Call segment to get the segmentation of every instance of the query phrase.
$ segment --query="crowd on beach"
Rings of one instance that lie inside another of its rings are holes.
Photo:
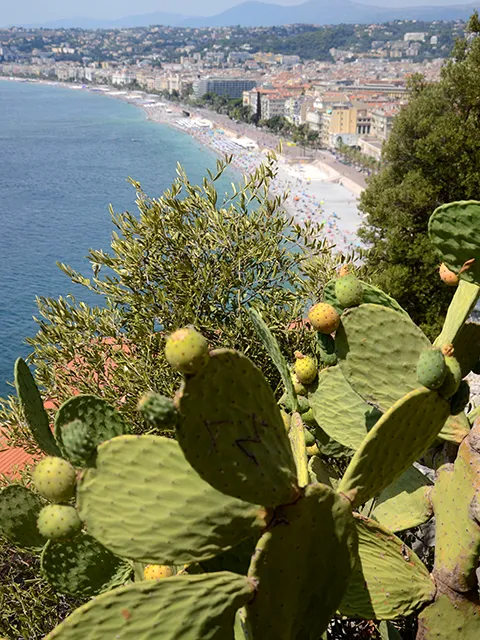
[[[288,213],[300,224],[310,220],[324,223],[327,238],[340,251],[345,252],[361,246],[355,232],[362,220],[357,208],[357,196],[340,183],[340,176],[330,170],[327,172],[314,164],[289,162],[280,154],[277,175],[271,186],[271,195],[281,195],[286,192],[290,193],[284,205]],[[164,105],[146,104],[144,108],[150,120],[168,124],[193,136],[202,145],[209,147],[220,156],[232,155],[232,166],[244,174],[251,174],[265,159],[265,154],[271,147],[262,145],[261,139],[241,137],[217,124],[211,119],[196,117],[187,117],[179,110],[166,109]]]

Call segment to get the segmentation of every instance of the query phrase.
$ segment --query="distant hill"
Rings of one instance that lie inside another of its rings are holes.
[[[398,19],[421,20],[426,21],[468,19],[474,9],[480,7],[480,0],[471,4],[450,6],[430,6],[408,7],[398,9],[364,5],[350,0],[309,0],[305,3],[295,6],[282,6],[253,1],[247,1],[217,15],[207,18],[192,18],[185,20],[186,24],[193,26],[228,26],[232,25],[253,26],[271,26],[302,23],[319,25],[349,23],[351,24],[381,22]]]
[[[30,27],[61,28],[119,28],[156,25],[204,27],[232,26],[237,25],[249,27],[262,26],[274,26],[299,23],[320,25],[350,23],[372,23],[400,19],[429,21],[444,20],[467,20],[475,8],[480,8],[480,0],[464,5],[442,6],[426,6],[394,8],[366,5],[348,0],[308,0],[302,4],[294,6],[283,6],[250,0],[216,15],[208,17],[189,17],[171,13],[160,12],[141,15],[135,15],[113,20],[98,20],[81,17],[50,22],[40,25],[21,25]]]

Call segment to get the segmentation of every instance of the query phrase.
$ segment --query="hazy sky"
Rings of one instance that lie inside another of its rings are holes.
[[[134,0],[83,0],[79,2],[75,0],[0,0],[0,24],[40,23],[51,20],[83,16],[102,19],[115,18],[131,15],[149,13],[160,11],[190,15],[207,15],[216,13],[240,3],[243,0]],[[469,4],[469,0],[355,0],[359,2],[381,6],[437,5]],[[303,3],[299,0],[267,0],[274,4],[289,5],[297,5]]]

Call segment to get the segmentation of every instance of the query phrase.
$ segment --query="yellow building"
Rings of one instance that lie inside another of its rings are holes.
[[[331,148],[335,148],[340,141],[348,145],[355,145],[357,141],[357,108],[347,104],[342,104],[338,105],[331,105],[324,111],[322,119],[322,141],[324,145]]]

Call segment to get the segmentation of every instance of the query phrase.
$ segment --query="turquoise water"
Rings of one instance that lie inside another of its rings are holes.
[[[56,265],[57,260],[91,273],[85,257],[89,248],[108,248],[112,226],[108,210],[110,202],[117,211],[134,210],[135,192],[125,179],[129,176],[139,181],[150,196],[158,196],[173,182],[177,160],[182,163],[192,181],[201,180],[206,168],[214,169],[216,157],[190,137],[167,127],[147,121],[143,112],[134,106],[104,96],[64,88],[0,81],[0,330],[0,397],[11,390],[4,381],[13,379],[13,364],[16,358],[30,353],[24,337],[35,335],[36,326],[31,316],[36,313],[35,296],[57,296],[71,293],[88,303],[98,302],[80,287],[72,284]],[[235,175],[231,173],[225,179],[225,190]]]

